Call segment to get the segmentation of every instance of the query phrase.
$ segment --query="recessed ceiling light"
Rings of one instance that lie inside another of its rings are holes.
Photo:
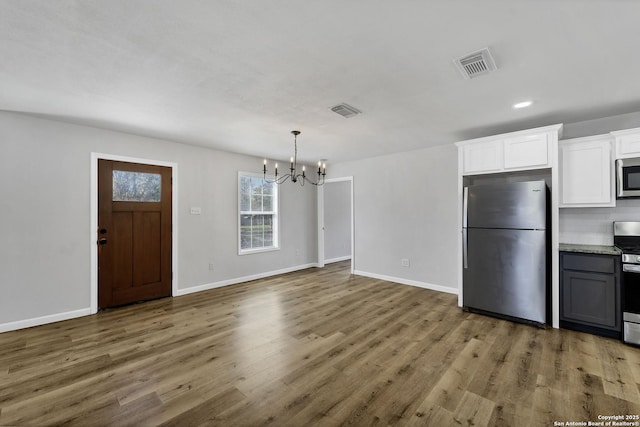
[[[524,102],[519,102],[513,105],[514,110],[515,109],[519,109],[528,107],[532,105],[533,101],[522,101]]]

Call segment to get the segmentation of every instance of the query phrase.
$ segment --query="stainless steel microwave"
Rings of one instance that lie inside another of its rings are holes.
[[[617,188],[616,198],[620,199],[625,198],[640,198],[640,158],[631,158],[627,159],[620,159],[616,160],[616,190]]]

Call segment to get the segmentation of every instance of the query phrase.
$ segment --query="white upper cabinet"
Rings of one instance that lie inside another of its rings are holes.
[[[547,168],[551,167],[555,158],[553,144],[558,138],[558,133],[563,125],[554,125],[545,127],[482,138],[458,142],[461,172],[462,175],[470,175]]]
[[[613,157],[613,139],[609,134],[559,141],[560,207],[610,207],[615,206],[615,201]]]
[[[469,144],[462,147],[463,154],[463,169],[466,174],[479,173],[498,172],[503,169],[503,140],[484,142],[474,144]]]
[[[631,129],[611,132],[611,133],[615,138],[616,150],[616,158],[625,158],[640,157],[640,128]]]
[[[542,134],[524,135],[505,139],[504,145],[504,163],[505,169],[525,169],[550,167],[550,163],[548,141],[547,133],[540,133]]]

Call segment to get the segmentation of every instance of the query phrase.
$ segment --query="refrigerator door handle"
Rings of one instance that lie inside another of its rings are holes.
[[[467,228],[463,228],[462,232],[463,246],[463,268],[466,269],[468,268],[468,243]]]
[[[464,187],[463,190],[463,211],[462,226],[465,230],[468,226],[467,224],[468,208],[468,187]]]
[[[467,226],[468,202],[468,187],[463,187],[463,210],[462,227],[463,261],[463,268],[466,269],[468,268],[468,249]]]

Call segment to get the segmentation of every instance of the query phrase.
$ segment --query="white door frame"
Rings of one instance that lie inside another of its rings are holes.
[[[177,295],[178,283],[178,179],[178,163],[116,155],[92,152],[91,154],[90,179],[90,246],[91,262],[90,269],[91,273],[90,284],[90,313],[95,314],[98,309],[98,254],[96,241],[97,237],[98,223],[98,160],[102,159],[109,160],[169,167],[172,169],[172,296]]]
[[[317,233],[318,239],[318,267],[321,268],[325,266],[324,251],[324,186],[320,186],[317,193],[318,219],[318,229]],[[350,182],[350,199],[351,245],[351,274],[354,274],[355,266],[355,227],[354,204],[354,180],[352,175],[347,177],[325,179],[325,183]]]

